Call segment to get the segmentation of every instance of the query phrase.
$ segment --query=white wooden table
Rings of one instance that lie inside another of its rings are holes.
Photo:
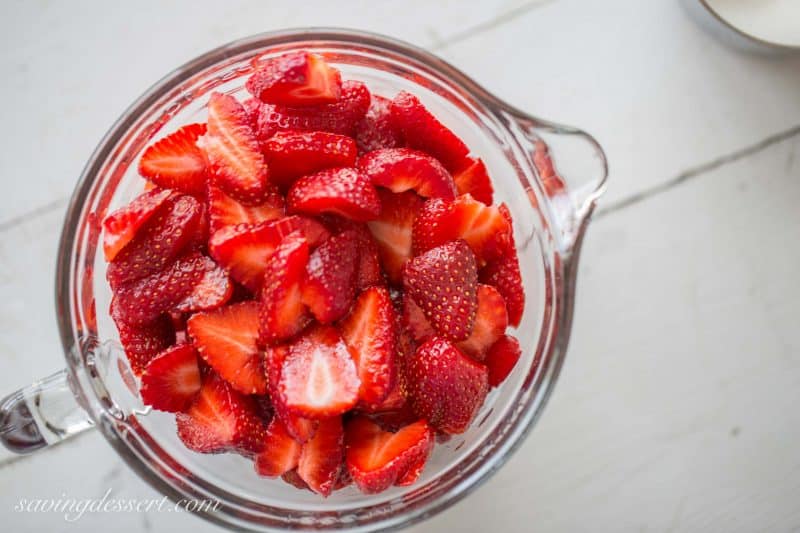
[[[372,2],[368,1],[85,2],[3,1],[0,7],[0,184],[0,392],[6,392],[63,366],[53,311],[54,259],[65,203],[86,159],[106,129],[134,97],[176,65],[228,40],[267,30],[310,25],[349,26],[393,35],[436,51],[519,108],[592,131],[607,150],[612,170],[609,189],[585,243],[570,353],[552,402],[525,445],[495,477],[457,506],[412,530],[416,531],[800,531],[800,173],[800,58],[774,59],[744,55],[724,47],[693,24],[673,0],[517,0]],[[0,527],[5,531],[162,530],[204,532],[218,529],[192,516],[165,513],[90,515],[71,525],[56,514],[16,514],[13,506],[24,497],[100,497],[109,487],[118,498],[158,496],[122,463],[98,433],[90,433],[36,456],[5,460],[0,466]]]

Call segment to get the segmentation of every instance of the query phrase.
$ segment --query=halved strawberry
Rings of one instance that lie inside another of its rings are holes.
[[[359,257],[356,286],[359,291],[375,285],[381,285],[385,283],[381,269],[378,248],[371,233],[366,224],[357,222],[335,215],[323,215],[323,223],[335,234],[351,231],[355,232],[358,241]]]
[[[321,420],[318,429],[312,438],[303,445],[297,469],[300,478],[304,480],[313,491],[326,497],[332,492],[340,476],[344,457],[344,435],[341,417],[336,416]]]
[[[409,486],[415,483],[421,475],[427,462],[427,456],[419,459],[414,463],[410,465],[404,473],[398,476],[395,482],[395,486]]]
[[[258,69],[251,75],[245,85],[248,91],[255,97],[266,103],[294,106],[304,106],[336,102],[341,94],[341,76],[338,70],[328,65],[321,56],[304,51],[297,51],[284,54],[261,62]]]
[[[208,208],[210,219],[210,229],[212,234],[225,227],[243,224],[255,225],[260,223],[278,219],[284,216],[285,202],[282,196],[277,190],[273,190],[264,203],[252,206],[244,205],[223,192],[220,188],[209,184],[208,191]]]
[[[153,183],[163,188],[177,190],[195,196],[202,197],[205,193],[207,178],[206,164],[204,154],[196,145],[197,139],[206,133],[206,124],[199,123],[185,125],[173,133],[161,139],[147,148],[142,155],[139,164],[139,173]]]
[[[342,340],[337,330],[329,326],[318,326],[305,333],[290,346],[290,352],[283,364],[279,385],[279,393],[289,410],[302,416],[319,418],[338,415],[345,412],[354,406],[357,400],[360,383],[355,365],[346,344]]]
[[[417,305],[412,297],[407,293],[405,293],[402,302],[402,321],[415,342],[423,342],[436,334],[436,330],[430,324],[421,308]]]
[[[318,421],[302,417],[290,411],[287,406],[280,390],[280,382],[283,365],[290,352],[289,347],[285,345],[266,347],[264,360],[269,393],[276,417],[280,419],[294,439],[302,444],[312,437],[318,426]]]
[[[518,257],[514,241],[513,235],[509,233],[507,244],[499,255],[488,263],[479,273],[479,278],[481,282],[495,287],[504,298],[508,312],[509,324],[514,327],[518,327],[521,321],[524,312],[525,298]],[[511,214],[503,203],[499,208],[500,213],[505,217],[510,226],[512,223]]]
[[[259,332],[261,343],[270,344],[290,338],[304,329],[311,319],[310,314],[302,301],[301,283],[305,275],[309,257],[308,244],[300,231],[295,231],[286,237],[271,255],[265,271],[263,286],[261,292],[259,310]]]
[[[451,434],[463,433],[467,429],[483,402],[488,392],[488,372],[486,367],[463,354],[450,342],[440,337],[433,337],[419,347],[407,362],[407,373],[410,405],[418,416],[425,419],[439,431]]]
[[[135,236],[139,230],[172,194],[171,190],[154,189],[142,194],[125,206],[108,215],[103,222],[103,246],[104,256],[107,261],[112,261],[117,255]]]
[[[175,342],[175,334],[170,319],[165,315],[158,318],[155,322],[142,326],[136,326],[126,323],[123,314],[119,310],[116,296],[112,298],[110,313],[118,329],[120,343],[124,350],[134,375],[140,376],[144,371],[148,363],[156,356]]]
[[[361,82],[349,80],[342,83],[341,96],[337,102],[312,106],[294,107],[280,105],[262,104],[255,106],[256,120],[255,130],[259,140],[263,143],[277,131],[291,130],[304,131],[325,131],[350,136],[354,134],[356,125],[364,116],[369,108],[371,96],[365,84]]]
[[[342,167],[323,171],[298,179],[292,186],[287,195],[287,205],[290,212],[316,215],[326,213],[337,214],[353,220],[363,222],[376,219],[381,212],[381,205],[375,188],[364,174],[353,168]]]
[[[201,453],[218,453],[231,451],[251,456],[263,450],[265,439],[265,427],[258,415],[256,406],[253,399],[236,391],[224,380],[215,373],[211,372],[204,377],[200,391],[186,412],[178,413],[176,417],[179,438],[191,450]]]
[[[262,357],[257,344],[259,324],[257,302],[244,302],[227,306],[213,311],[194,314],[187,322],[187,331],[192,343],[204,359],[217,373],[237,390],[245,394],[266,394],[267,386]]]
[[[326,324],[334,322],[343,316],[349,309],[355,296],[357,270],[359,258],[358,239],[354,231],[347,231],[331,237],[310,254],[302,287],[302,300],[309,308],[319,322]]]
[[[219,307],[232,295],[232,286],[226,273],[215,264],[212,260],[198,252],[191,252],[163,270],[119,288],[116,294],[119,310],[128,324],[139,325],[151,323],[168,311],[191,311]]]
[[[391,486],[412,467],[417,467],[420,461],[425,462],[434,444],[434,433],[424,420],[406,426],[395,433],[386,431],[366,417],[358,415],[347,423],[345,435],[346,451],[346,466],[355,483],[363,493],[372,494],[385,490]]]
[[[327,168],[340,167],[351,167],[355,165],[357,154],[357,148],[354,140],[348,136],[321,131],[300,132],[287,131],[278,132],[263,144],[263,150],[270,169],[270,180],[284,188],[288,188],[297,179],[303,176],[312,174]]]
[[[502,254],[508,246],[508,242],[511,237],[511,225],[497,206],[488,206],[476,200],[466,193],[449,203],[439,199],[428,200],[415,221],[413,236],[414,253],[418,254],[449,241],[456,239],[464,239],[471,247],[480,265]]]
[[[391,102],[391,116],[393,124],[401,131],[408,146],[427,152],[439,160],[447,169],[454,169],[458,167],[469,152],[468,146],[428,111],[416,96],[405,91],[400,91]]]
[[[361,292],[351,312],[340,324],[341,335],[351,352],[361,384],[359,391],[359,399],[366,404],[378,405],[386,398],[393,387],[396,379],[395,359],[397,318],[387,289],[383,287],[372,287]]]
[[[452,175],[459,195],[470,194],[475,199],[487,205],[492,205],[494,192],[490,177],[483,161],[479,158],[467,158],[464,163],[464,166],[454,171]]]
[[[407,292],[421,308],[425,316],[439,334],[453,340],[463,340],[469,336],[473,328],[477,307],[477,269],[474,255],[464,240],[456,240],[429,250],[406,263],[403,272],[403,284]]]
[[[215,92],[211,95],[208,105],[208,120],[207,133],[197,141],[197,145],[201,148],[205,155],[215,184],[228,194],[244,204],[254,205],[262,203],[270,193],[270,185],[268,181],[268,170],[255,135],[251,127],[250,119],[242,105],[232,96]]]
[[[278,477],[296,468],[300,457],[302,445],[293,438],[279,418],[273,417],[266,430],[264,446],[263,451],[256,456],[255,463],[255,470],[259,475],[269,477]]]
[[[503,335],[489,348],[485,361],[488,371],[488,382],[490,386],[496,387],[506,379],[513,369],[521,355],[521,349],[518,341],[515,337],[508,335]]]
[[[116,256],[107,269],[107,278],[113,290],[117,290],[121,286],[163,270],[196,243],[203,224],[203,210],[201,205],[194,197],[183,195],[174,195],[166,199],[163,203],[139,230],[134,237]]]
[[[456,193],[456,187],[452,177],[439,161],[423,152],[406,148],[387,148],[373,151],[361,156],[358,161],[358,168],[371,180],[374,185],[387,188],[393,192],[398,193],[413,190],[421,196],[442,198],[446,200],[454,200]]]
[[[141,378],[140,393],[144,404],[161,411],[176,412],[186,409],[191,403],[201,386],[201,379],[196,352],[190,344],[179,344],[168,349],[161,353],[149,362]]]
[[[503,336],[508,325],[508,316],[504,299],[496,289],[489,285],[479,284],[477,292],[478,305],[474,327],[469,337],[455,345],[463,352],[476,360],[481,362],[485,359],[487,351],[497,340]]]
[[[398,285],[402,280],[402,269],[404,265],[412,256],[412,230],[414,221],[424,202],[422,198],[412,191],[396,194],[379,188],[378,193],[382,207],[379,217],[367,224],[377,244],[381,263],[390,281]]]
[[[355,139],[358,146],[359,153],[364,153],[383,148],[395,148],[403,145],[402,136],[392,122],[390,108],[391,100],[381,96],[373,94],[370,106],[365,116],[358,122],[355,132]]]

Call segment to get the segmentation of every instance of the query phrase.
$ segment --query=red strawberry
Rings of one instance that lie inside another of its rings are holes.
[[[312,318],[302,301],[301,284],[306,272],[309,255],[307,242],[300,231],[295,231],[284,239],[271,256],[266,268],[259,309],[260,341],[266,344],[271,344],[291,337],[303,330]]]
[[[497,340],[490,348],[486,357],[485,363],[488,369],[488,382],[490,386],[495,387],[504,381],[513,369],[521,355],[521,349],[516,338],[509,335],[504,335]]]
[[[475,199],[487,205],[492,205],[493,201],[493,187],[488,172],[484,163],[480,158],[467,158],[464,166],[453,172],[453,177],[458,195],[469,194]]]
[[[218,187],[212,185],[208,186],[208,209],[210,217],[210,228],[213,233],[225,227],[246,224],[255,225],[260,223],[278,219],[284,216],[284,199],[277,190],[273,190],[264,203],[253,206],[249,206],[242,204],[226,194]]]
[[[335,235],[350,230],[355,232],[358,241],[359,259],[357,270],[357,276],[356,289],[360,291],[375,285],[383,285],[385,281],[381,269],[377,246],[366,224],[355,222],[346,218],[335,215],[323,215],[322,220],[326,227]]]
[[[361,156],[358,161],[358,168],[371,180],[374,185],[387,188],[393,192],[398,193],[413,190],[421,196],[442,198],[446,200],[451,200],[455,198],[456,189],[454,181],[450,174],[437,160],[423,152],[406,148],[387,148],[373,151]]]
[[[327,324],[338,320],[348,311],[355,296],[357,268],[359,259],[358,238],[354,231],[346,231],[330,238],[310,254],[302,287],[302,300],[309,308],[319,322]]]
[[[465,144],[449,129],[445,126],[427,110],[416,96],[405,91],[400,91],[391,102],[391,117],[393,123],[401,133],[410,147],[424,151],[438,159],[446,168],[451,169],[457,168],[470,151]]]
[[[403,310],[402,316],[404,325],[410,334],[416,342],[423,342],[436,334],[436,330],[430,324],[421,308],[417,305],[412,297],[407,293],[405,293],[402,300]]]
[[[411,464],[406,471],[406,472],[399,476],[398,477],[395,483],[396,486],[409,486],[415,483],[419,478],[427,462],[427,455],[425,457],[418,459],[416,463]]]
[[[304,418],[289,411],[279,388],[283,365],[290,351],[288,346],[282,345],[281,346],[269,347],[265,350],[265,365],[269,392],[276,417],[282,421],[293,438],[302,444],[312,437],[318,425],[316,420]]]
[[[203,152],[196,145],[197,139],[206,133],[206,125],[198,123],[184,126],[148,147],[143,153],[139,163],[139,173],[153,183],[163,188],[177,190],[195,196],[202,197],[205,193],[207,179],[206,164]]]
[[[257,302],[245,302],[227,306],[214,311],[194,314],[187,322],[187,331],[192,343],[204,359],[217,373],[237,390],[245,394],[264,394],[268,391],[262,358],[257,345],[259,323]]]
[[[186,344],[181,344],[172,347],[161,353],[149,362],[142,376],[140,392],[143,402],[155,409],[163,411],[174,412],[182,411],[188,407],[201,387],[201,378],[197,361],[197,356],[193,346]]]
[[[321,56],[302,51],[283,54],[264,61],[250,77],[245,85],[248,91],[255,97],[266,103],[294,106],[303,106],[336,102],[341,94],[341,76],[338,70],[328,65]]]
[[[204,152],[215,183],[228,194],[244,204],[254,205],[262,203],[270,194],[270,186],[268,182],[268,171],[256,137],[252,130],[250,120],[243,106],[232,96],[214,92],[211,96],[208,105],[208,132],[196,142]]]
[[[371,104],[366,114],[357,124],[355,134],[355,139],[358,146],[359,153],[364,153],[383,148],[394,148],[402,146],[402,136],[391,121],[391,115],[390,108],[391,100],[377,95],[372,95]]]
[[[478,304],[475,323],[469,338],[457,343],[457,347],[465,354],[478,361],[483,361],[489,348],[504,334],[508,323],[508,317],[504,300],[498,291],[493,286],[480,284],[477,293]]]
[[[395,433],[387,432],[364,416],[353,418],[348,422],[345,435],[347,468],[355,483],[363,493],[372,494],[385,490],[391,486],[412,467],[417,467],[420,461],[425,462],[434,444],[433,432],[424,419],[407,426]]]
[[[395,372],[396,330],[397,318],[387,289],[383,287],[371,287],[361,293],[355,303],[351,312],[339,325],[342,337],[349,348],[355,362],[361,385],[358,396],[363,403],[374,405],[380,404],[388,395],[394,385],[396,377]]]
[[[440,337],[433,337],[417,349],[415,353],[407,362],[407,372],[410,404],[415,413],[420,417],[425,419],[436,429],[445,433],[456,434],[463,433],[468,427],[482,404],[488,392],[488,372],[486,367],[461,353],[452,343]]]
[[[508,312],[509,324],[514,327],[518,327],[521,321],[525,304],[525,295],[521,275],[518,257],[512,233],[509,233],[508,240],[502,252],[488,263],[479,273],[480,282],[494,286],[504,298]],[[503,203],[499,208],[500,213],[505,217],[509,225],[512,225],[511,213]]]
[[[288,484],[291,485],[300,490],[306,490],[311,491],[311,490],[307,483],[301,478],[296,469],[294,469],[284,473],[281,477],[281,479]]]
[[[381,205],[374,186],[370,183],[369,179],[360,172],[351,168],[341,168],[325,170],[299,179],[292,186],[287,195],[287,204],[290,212],[303,213],[314,215],[325,213],[337,214],[353,220],[363,222],[377,218],[381,210]]]
[[[167,316],[161,316],[155,322],[142,326],[134,326],[126,323],[117,303],[117,297],[113,297],[111,302],[110,313],[118,329],[120,342],[124,350],[134,375],[140,376],[144,371],[147,364],[155,357],[174,343],[175,335],[170,320]]]
[[[297,473],[308,485],[311,490],[326,497],[331,493],[339,478],[344,456],[344,436],[341,417],[332,417],[320,421],[319,427],[313,437],[303,445],[297,469]]]
[[[190,196],[174,195],[167,199],[140,229],[135,236],[116,256],[108,266],[107,277],[112,289],[116,290],[123,285],[161,271],[172,263],[190,247],[194,245],[202,228],[203,209],[197,200]]]
[[[337,102],[303,107],[292,107],[279,105],[263,104],[256,106],[256,125],[255,130],[260,141],[264,142],[276,132],[287,130],[310,131],[325,131],[350,136],[354,134],[356,125],[364,116],[369,108],[371,96],[366,86],[362,82],[348,80],[342,83],[341,96]]]
[[[287,189],[298,178],[332,167],[351,167],[355,165],[357,153],[355,141],[347,136],[321,131],[301,132],[286,131],[277,133],[263,144],[263,150],[270,169],[271,181]]]
[[[496,206],[488,206],[474,199],[467,194],[458,197],[450,203],[437,199],[428,200],[415,221],[413,237],[414,254],[418,254],[449,241],[456,239],[464,239],[470,246],[481,266],[487,261],[502,254],[508,246],[508,242],[511,237],[511,225]]]
[[[142,194],[127,205],[115,211],[106,217],[103,222],[104,235],[103,240],[103,248],[105,259],[110,263],[117,255],[136,235],[139,230],[164,203],[172,194],[170,190],[155,189]]]
[[[406,263],[403,273],[403,284],[407,292],[421,308],[425,316],[438,333],[452,340],[463,340],[469,336],[473,328],[477,307],[477,269],[474,256],[466,242],[459,240],[450,242],[427,251]]]
[[[274,417],[267,427],[263,451],[255,457],[255,470],[260,476],[273,477],[278,477],[296,468],[300,455],[302,447],[288,432],[285,426],[278,417]]]
[[[348,349],[336,329],[328,326],[318,326],[302,336],[290,346],[290,352],[283,364],[278,389],[281,397],[289,410],[299,415],[319,418],[338,415],[345,412],[354,406],[357,400],[360,383],[355,365]]]
[[[399,194],[395,194],[379,188],[378,192],[382,206],[381,213],[377,219],[368,223],[368,227],[376,242],[381,263],[390,281],[398,285],[402,280],[402,267],[412,256],[412,228],[416,217],[424,202],[418,195],[411,191]]]
[[[200,391],[186,412],[177,414],[176,418],[179,437],[189,449],[202,453],[217,453],[232,451],[249,456],[261,452],[265,442],[265,428],[257,413],[257,407],[253,399],[238,392],[212,371],[203,380]]]
[[[134,325],[141,325],[153,322],[164,313],[172,310],[179,311],[192,311],[218,307],[228,300],[232,293],[232,286],[226,273],[218,267],[212,260],[198,252],[191,252],[163,270],[122,287],[117,292],[117,304],[127,323]]]

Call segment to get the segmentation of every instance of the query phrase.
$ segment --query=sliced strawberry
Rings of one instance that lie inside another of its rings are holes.
[[[412,467],[417,467],[420,461],[425,462],[434,444],[434,433],[423,419],[394,433],[383,430],[368,418],[361,416],[348,421],[345,434],[346,450],[346,466],[355,483],[363,493],[372,494],[385,490],[391,486]]]
[[[358,238],[354,231],[346,231],[330,238],[318,247],[309,257],[302,289],[302,300],[309,308],[319,322],[326,324],[336,321],[348,311],[355,297],[357,268],[359,259]]]
[[[267,104],[256,105],[256,123],[255,130],[260,141],[264,142],[276,132],[285,130],[308,131],[325,131],[350,136],[354,134],[356,125],[364,116],[369,108],[371,96],[365,84],[361,82],[348,80],[342,83],[341,96],[337,102],[313,106],[295,107]]]
[[[296,468],[299,460],[302,447],[290,434],[279,418],[274,417],[267,427],[263,451],[256,456],[255,463],[255,470],[259,475],[269,477],[278,477]]]
[[[248,91],[255,97],[266,103],[294,106],[304,106],[336,102],[341,94],[341,76],[338,70],[328,65],[321,56],[304,51],[297,51],[284,54],[264,61],[250,77],[245,85]]]
[[[458,195],[469,194],[475,199],[487,205],[492,205],[494,190],[488,172],[484,163],[480,158],[467,158],[463,167],[453,172],[453,177]]]
[[[139,230],[172,194],[170,190],[154,189],[139,196],[127,205],[115,211],[106,217],[103,222],[104,233],[103,238],[103,248],[105,259],[110,263],[117,255],[136,235]]]
[[[227,306],[214,311],[194,314],[187,322],[187,331],[192,343],[204,359],[217,373],[237,390],[245,394],[264,394],[268,391],[261,353],[257,345],[259,323],[257,302],[245,302]]]
[[[418,348],[414,355],[408,361],[407,372],[410,404],[415,413],[420,417],[426,419],[433,427],[442,432],[452,434],[464,433],[481,406],[488,392],[488,372],[486,367],[461,353],[452,343],[440,337],[434,337]]]
[[[162,316],[152,323],[142,326],[134,326],[126,323],[117,303],[116,295],[112,300],[110,312],[119,332],[119,339],[129,362],[131,369],[135,375],[140,376],[144,371],[147,364],[156,356],[175,342],[175,334],[168,316]]]
[[[391,410],[384,410],[371,413],[364,411],[370,419],[376,423],[383,429],[387,431],[395,432],[410,424],[419,420],[419,418],[413,411],[408,403],[404,399],[404,403]]]
[[[428,200],[415,221],[413,237],[414,254],[418,254],[449,241],[456,239],[464,239],[470,246],[481,265],[503,253],[507,247],[511,234],[511,225],[496,206],[487,206],[467,194],[458,197],[450,203],[437,199]]]
[[[214,92],[211,96],[208,105],[208,132],[196,142],[205,154],[215,184],[228,194],[244,204],[255,205],[262,203],[269,195],[268,170],[255,135],[252,130],[249,116],[243,106],[232,96]]]
[[[312,437],[318,426],[318,421],[302,417],[290,411],[287,407],[280,390],[280,382],[283,365],[290,351],[288,346],[282,345],[273,347],[268,347],[265,351],[265,364],[269,393],[276,416],[282,421],[293,438],[302,444]]]
[[[281,477],[281,479],[288,484],[293,486],[298,489],[312,491],[308,485],[300,476],[295,468],[285,473]]]
[[[490,348],[486,357],[485,362],[488,369],[488,382],[490,386],[496,387],[506,379],[513,369],[521,355],[521,349],[519,343],[515,337],[508,335],[504,335],[497,340]]]
[[[469,337],[461,342],[457,343],[457,347],[465,354],[480,362],[484,360],[489,349],[497,340],[503,336],[508,325],[508,317],[504,299],[496,289],[489,285],[479,284],[477,292],[478,305],[474,327]]]
[[[421,308],[425,316],[438,333],[452,340],[463,340],[469,336],[473,328],[477,307],[477,269],[474,255],[464,240],[450,242],[427,251],[406,263],[403,276],[403,284],[407,292]]]
[[[336,329],[328,326],[320,326],[310,330],[291,345],[289,355],[284,362],[279,383],[279,393],[289,410],[302,416],[318,418],[338,415],[345,412],[354,406],[357,400],[360,383],[355,365],[348,349]]]
[[[325,170],[299,179],[292,186],[287,195],[287,205],[290,212],[303,213],[314,215],[326,213],[337,214],[353,220],[363,222],[376,219],[381,212],[381,205],[374,186],[370,183],[369,179],[360,172],[352,168],[343,167],[341,168]]]
[[[480,282],[494,286],[505,300],[510,325],[518,328],[524,312],[525,298],[518,257],[513,237],[509,232],[509,239],[502,253],[488,263],[479,273]],[[511,214],[503,203],[499,208],[500,213],[505,217],[510,226],[512,223]]]
[[[311,247],[315,246],[329,235],[328,231],[319,223],[311,219],[298,216],[293,216],[258,224],[254,226],[244,225],[226,227],[214,234],[209,241],[209,252],[216,261],[230,272],[231,276],[254,293],[258,293],[263,282],[265,270],[269,259],[274,251],[286,236],[295,231],[300,230]]]
[[[366,114],[357,124],[355,134],[355,139],[358,146],[359,153],[364,153],[383,148],[395,148],[403,145],[402,136],[392,122],[390,108],[391,100],[381,96],[373,94],[370,106]]]
[[[354,140],[348,136],[321,131],[300,132],[286,131],[277,133],[263,144],[263,150],[269,166],[271,180],[282,187],[287,189],[298,178],[332,167],[351,167],[355,165],[357,154],[357,148]]]
[[[359,259],[357,270],[356,289],[360,291],[372,286],[385,284],[380,264],[378,248],[371,233],[366,224],[357,222],[335,215],[323,215],[323,223],[335,234],[351,231],[355,232],[358,241]]]
[[[270,344],[290,338],[304,329],[311,320],[310,314],[302,301],[301,284],[305,275],[309,257],[308,244],[300,231],[295,231],[284,239],[271,256],[266,267],[259,308],[259,332],[261,343]]]
[[[319,427],[313,437],[303,445],[297,469],[300,478],[304,480],[313,491],[326,497],[331,493],[339,479],[344,457],[344,435],[341,417],[336,416],[320,421]]]
[[[399,194],[395,194],[378,188],[382,209],[378,218],[368,223],[368,227],[376,242],[381,263],[390,281],[398,285],[402,280],[402,269],[404,265],[412,256],[412,230],[414,221],[424,202],[422,198],[411,191]]]
[[[184,410],[190,405],[201,386],[201,378],[197,361],[197,354],[193,347],[187,344],[181,344],[172,347],[161,353],[149,362],[141,378],[140,393],[144,404],[161,411],[176,412]]]
[[[423,342],[436,334],[436,330],[430,324],[421,308],[417,305],[412,297],[407,293],[405,293],[402,300],[403,311],[402,316],[403,324],[416,342]]]
[[[391,102],[391,117],[393,123],[401,133],[410,147],[424,151],[438,159],[448,169],[458,168],[469,151],[464,142],[460,139],[427,110],[417,97],[405,91],[400,91]]]
[[[238,392],[212,371],[204,378],[199,392],[186,412],[176,414],[176,419],[179,437],[188,448],[199,453],[218,453],[231,451],[250,456],[262,452],[265,441],[265,427],[258,415],[256,405],[253,399]]]
[[[398,476],[395,485],[398,486],[409,486],[415,483],[421,475],[427,462],[427,456],[417,459],[416,463],[412,463],[405,472]]]
[[[377,405],[384,401],[394,386],[396,378],[395,370],[396,332],[397,318],[387,289],[383,287],[371,287],[361,293],[355,303],[351,312],[340,324],[341,335],[351,352],[361,384],[359,392],[359,399],[366,404]]]
[[[144,325],[152,322],[168,311],[191,311],[219,307],[232,295],[232,286],[226,273],[215,264],[212,260],[198,252],[191,252],[163,270],[122,287],[117,292],[117,304],[126,321],[133,325]]]
[[[453,200],[456,195],[456,187],[452,177],[439,161],[423,152],[406,148],[387,148],[373,151],[361,156],[358,161],[358,168],[371,180],[374,185],[387,188],[393,192],[398,193],[413,190],[420,196],[442,198],[446,200]]]
[[[123,285],[161,271],[195,244],[203,222],[202,218],[203,210],[200,203],[191,196],[175,195],[167,199],[140,229],[135,236],[116,256],[108,266],[107,277],[112,289],[116,290]]]
[[[278,219],[284,216],[285,207],[283,198],[277,190],[273,190],[264,203],[253,206],[244,205],[223,192],[219,187],[211,185],[208,188],[208,207],[210,219],[211,234],[225,227],[243,224],[255,225],[260,223]]]
[[[206,133],[206,125],[201,123],[185,125],[173,133],[161,139],[147,148],[142,155],[139,164],[139,173],[153,183],[163,188],[177,190],[195,196],[202,197],[205,193],[207,179],[206,164],[203,152],[196,145],[197,139]]]

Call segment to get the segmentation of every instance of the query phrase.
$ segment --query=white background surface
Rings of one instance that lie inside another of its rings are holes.
[[[106,129],[134,98],[171,68],[219,44],[260,31],[310,25],[350,26],[390,34],[435,51],[520,108],[591,131],[606,149],[612,169],[609,186],[584,246],[570,353],[554,395],[541,421],[511,461],[483,487],[453,508],[416,527],[412,531],[800,531],[800,282],[800,59],[753,57],[724,47],[692,23],[672,0],[512,0],[472,1],[159,2],[1,1],[0,6],[0,184],[0,391],[9,391],[62,367],[52,302],[54,259],[65,203],[84,163]],[[4,531],[214,531],[218,529],[192,516],[169,514],[90,516],[70,525],[54,514],[15,514],[13,507],[20,497],[100,497],[110,487],[116,497],[158,497],[114,455],[99,433],[90,433],[43,453],[0,462],[0,522]]]

